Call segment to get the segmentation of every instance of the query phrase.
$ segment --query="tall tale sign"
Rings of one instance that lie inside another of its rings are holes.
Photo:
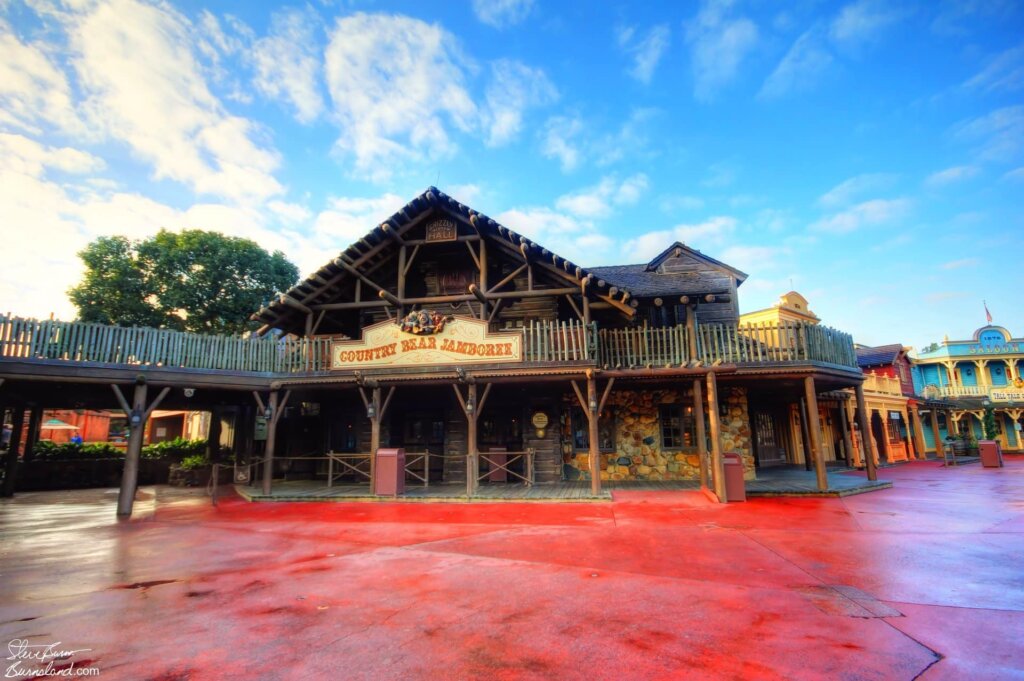
[[[331,368],[335,370],[369,367],[444,365],[521,362],[523,358],[522,348],[523,338],[520,332],[489,332],[487,323],[481,320],[460,316],[444,317],[436,313],[421,311],[412,313],[398,322],[386,321],[365,327],[361,341],[334,341],[331,350]]]

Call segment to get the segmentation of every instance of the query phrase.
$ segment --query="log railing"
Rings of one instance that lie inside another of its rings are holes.
[[[596,331],[596,324],[592,324],[589,334],[587,327],[579,320],[562,321],[532,320],[524,326],[524,360],[530,362],[564,362],[589,360],[593,355],[592,339]]]
[[[611,368],[679,366],[697,360],[704,364],[780,363],[817,361],[856,369],[856,358],[851,335],[830,328],[793,322],[754,325],[700,324],[692,340],[685,325],[661,328],[642,327],[598,329],[596,322],[588,326],[577,320],[567,321],[530,321],[523,329],[524,361],[549,363],[588,362]],[[324,336],[309,338],[288,338],[211,335],[145,328],[108,326],[99,324],[29,319],[0,315],[0,359],[55,360],[69,362],[282,374],[312,373],[329,370],[332,338]]]
[[[90,323],[27,319],[2,315],[0,319],[0,358],[14,358],[177,368],[276,373],[314,372],[327,369],[331,338],[287,339],[197,334],[177,331],[137,327],[121,327]]]

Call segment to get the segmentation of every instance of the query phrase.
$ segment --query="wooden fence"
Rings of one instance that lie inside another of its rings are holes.
[[[590,334],[583,323],[577,320],[559,321],[531,320],[524,328],[524,360],[530,362],[562,362],[587,360],[594,356],[593,339],[597,331],[596,323],[592,323]]]
[[[775,363],[817,361],[853,368],[857,366],[851,335],[830,328],[793,322],[741,326],[721,324],[700,324],[696,334],[697,357],[691,357],[687,327],[598,329],[596,322],[590,326],[574,321],[531,321],[524,329],[524,361],[552,363],[590,361],[609,367],[678,366],[696,359],[704,363]],[[28,319],[0,315],[0,357],[125,365],[287,374],[316,372],[329,370],[331,338],[279,339],[269,335],[264,337],[209,335],[134,327],[117,327],[91,323]]]
[[[275,373],[313,372],[328,369],[331,338],[319,337],[311,339],[277,339],[269,335],[261,338],[244,336],[207,335],[139,327],[119,327],[90,323],[27,319],[0,315],[0,358],[16,358],[127,365]]]

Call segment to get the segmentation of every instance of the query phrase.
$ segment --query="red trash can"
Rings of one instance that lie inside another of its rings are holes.
[[[746,502],[744,474],[744,468],[742,458],[739,453],[725,453],[723,456],[725,487],[726,487],[726,501],[731,502]]]
[[[1000,442],[989,440],[980,440],[978,443],[979,453],[983,467],[1003,467],[1003,462]]]
[[[405,450],[401,448],[382,449],[377,450],[375,457],[375,469],[374,494],[378,496],[397,496],[405,493]]]

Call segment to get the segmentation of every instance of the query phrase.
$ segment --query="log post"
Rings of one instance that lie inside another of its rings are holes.
[[[724,473],[724,463],[722,453],[721,432],[716,375],[713,371],[708,371],[707,376],[708,406],[708,415],[711,434],[711,444],[712,464],[711,469],[714,491],[720,502],[724,504],[727,500]]]
[[[589,435],[589,466],[591,478],[591,489],[592,495],[597,496],[601,490],[600,467],[599,424],[599,408],[596,381],[592,372],[588,372],[587,380],[588,410],[587,408]]]
[[[217,460],[220,454],[221,424],[221,411],[219,407],[215,407],[210,410],[210,422],[208,430],[207,444],[206,451],[208,460],[213,461]]]
[[[877,479],[877,475],[870,430],[870,417],[867,411],[863,388],[863,383],[858,383],[855,388],[858,416],[858,421],[861,433],[862,449],[868,479],[873,481]]]
[[[696,305],[690,304],[686,306],[686,318],[685,323],[687,332],[687,336],[689,356],[689,361],[699,360],[696,317]]]
[[[842,433],[844,450],[847,465],[851,465],[853,461],[853,447],[850,429],[850,424],[847,411],[847,400],[844,400],[839,406],[840,425]]]
[[[810,442],[810,436],[808,412],[805,397],[800,397],[798,406],[801,424],[802,446],[805,470],[809,472],[812,468],[812,448]]]
[[[380,447],[381,433],[381,388],[377,385],[372,388],[370,400],[371,408],[368,408],[367,415],[370,421],[371,429],[370,458],[370,479],[371,493],[375,492],[376,470],[376,461],[377,453]]]
[[[27,463],[34,460],[35,446],[38,441],[40,433],[40,424],[43,410],[40,405],[32,405],[30,409],[29,421],[25,441],[25,445],[22,459]]]
[[[262,480],[262,494],[268,497],[272,491],[273,470],[276,439],[276,427],[285,404],[280,400],[278,391],[274,390],[270,392],[266,406],[259,400],[259,405],[267,422],[267,438],[265,442],[263,479]],[[287,402],[287,393],[284,401]]]
[[[701,489],[708,489],[709,478],[708,463],[708,452],[704,413],[703,392],[702,384],[700,378],[692,381],[693,391],[693,401],[696,430],[696,442],[699,459]]]
[[[804,381],[806,406],[809,418],[810,443],[813,456],[818,489],[824,491],[828,489],[828,481],[825,467],[822,437],[815,382],[813,376],[807,376]]]
[[[477,433],[477,419],[478,415],[476,410],[477,394],[476,382],[468,384],[465,411],[467,418],[467,496],[474,497],[477,487],[477,480],[479,473],[479,467]]]
[[[117,515],[121,517],[131,516],[137,486],[139,462],[147,423],[150,416],[171,389],[166,386],[153,402],[147,406],[147,398],[148,386],[144,378],[140,377],[136,382],[132,402],[129,406],[118,385],[111,385],[128,420],[130,431],[127,445],[125,462],[118,496]]]
[[[939,429],[938,418],[938,409],[933,407],[930,411],[930,415],[931,427],[935,449],[936,458],[944,458],[944,452]]]
[[[908,411],[912,420],[911,424],[913,441],[917,456],[921,460],[926,460],[927,456],[919,408],[915,403],[914,408]]]
[[[18,463],[19,450],[22,433],[24,429],[25,409],[22,405],[12,409],[12,430],[7,453],[5,473],[2,489],[0,489],[0,497],[12,497],[14,494]]]

